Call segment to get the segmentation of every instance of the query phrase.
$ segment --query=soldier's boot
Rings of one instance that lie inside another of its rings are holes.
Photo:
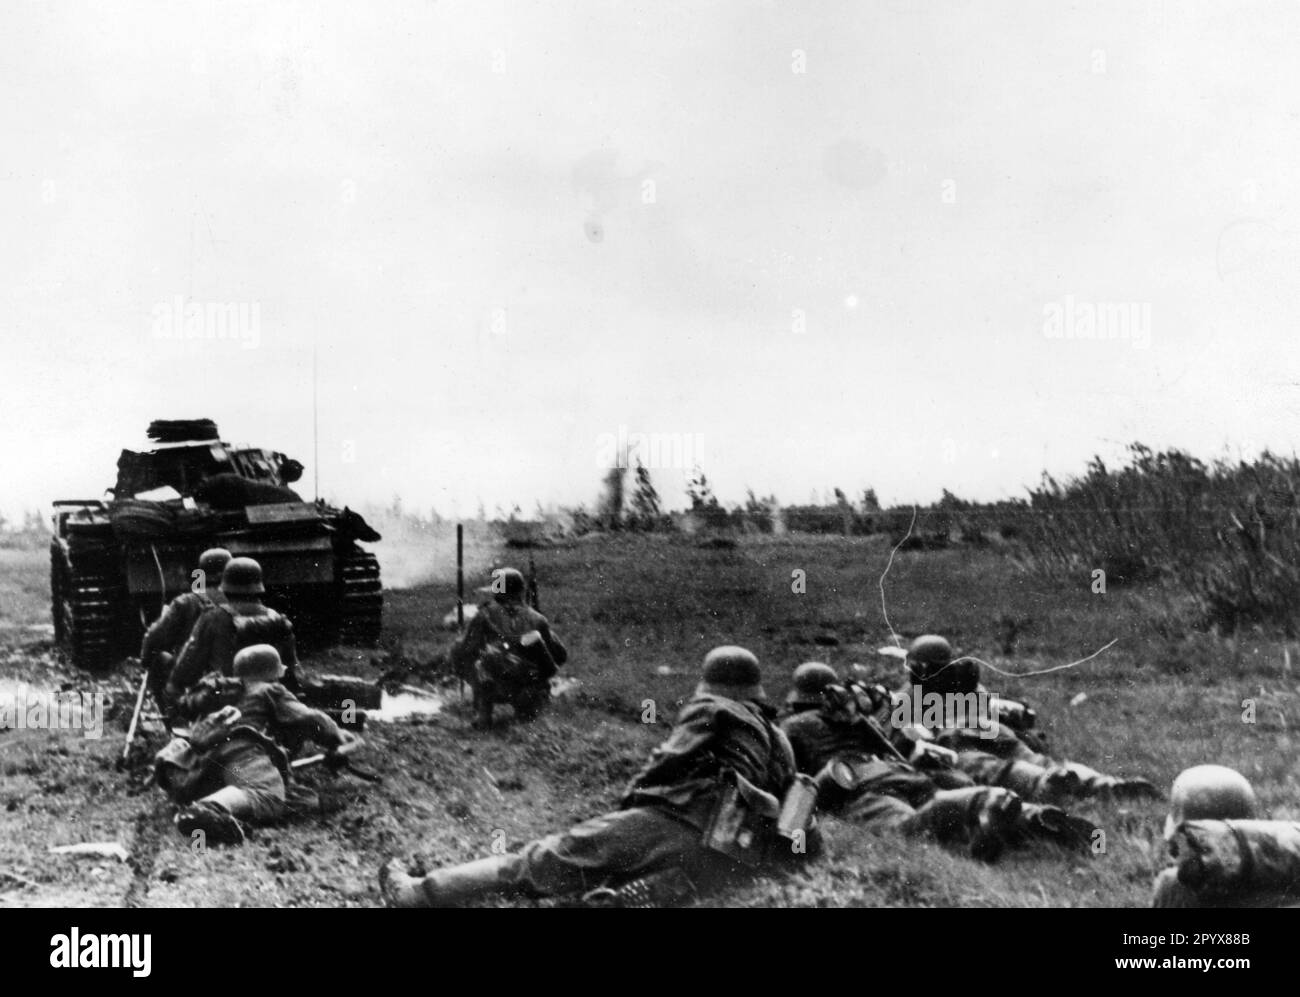
[[[1069,814],[1058,807],[1026,802],[1022,807],[1015,826],[1016,832],[1024,841],[1045,841],[1071,851],[1086,852],[1096,840],[1097,826],[1084,818]]]
[[[609,908],[661,908],[678,906],[696,898],[697,894],[695,885],[686,873],[677,867],[649,874],[616,887],[605,886],[590,891],[581,898],[582,906]]]
[[[205,844],[219,844],[238,845],[244,843],[247,836],[244,823],[239,817],[248,815],[249,808],[246,796],[239,790],[233,787],[227,787],[179,810],[174,819],[175,825],[181,834],[192,840],[196,832],[201,833]]]
[[[503,875],[518,860],[514,855],[495,856],[437,870],[423,877],[409,876],[399,859],[391,860],[380,869],[380,888],[387,906],[404,908],[456,906],[467,901],[492,895],[515,892],[516,886]]]
[[[524,722],[530,722],[536,720],[550,700],[550,687],[548,683],[542,688],[530,688],[518,693],[513,702],[516,718]]]
[[[475,729],[484,730],[491,729],[493,721],[493,701],[489,692],[476,683],[473,689],[473,707],[475,716],[472,725]]]
[[[1126,779],[1104,774],[1086,765],[1075,762],[1066,762],[1063,768],[1073,774],[1078,783],[1076,794],[1082,797],[1097,797],[1119,801],[1158,800],[1163,798],[1161,793],[1149,780],[1138,778]]]
[[[148,688],[160,712],[166,714],[169,704],[166,694],[166,689],[170,675],[175,663],[175,656],[168,652],[155,652],[146,664]]]
[[[1081,784],[1078,774],[1068,767],[1058,766],[1049,767],[1022,760],[1015,760],[1008,763],[998,779],[998,784],[1013,791],[1024,800],[1054,802],[1076,796]]]
[[[1000,855],[1004,845],[1013,839],[1022,804],[1020,797],[1006,787],[977,787],[940,791],[903,824],[904,829],[932,834],[941,841],[967,840],[972,856],[982,861],[993,861]]]

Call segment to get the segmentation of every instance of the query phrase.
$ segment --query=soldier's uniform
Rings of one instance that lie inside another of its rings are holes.
[[[490,893],[522,893],[538,896],[573,894],[667,870],[682,870],[692,878],[709,879],[737,868],[735,855],[706,846],[705,837],[721,807],[736,792],[756,810],[765,810],[770,818],[796,775],[792,748],[775,722],[760,685],[757,659],[743,648],[716,648],[705,658],[704,679],[680,714],[668,740],[659,746],[625,793],[621,809],[580,823],[564,832],[533,841],[514,854],[499,856],[437,871],[420,880],[408,876],[395,859],[381,870],[381,887],[390,906],[440,906],[454,904]],[[751,842],[761,852],[762,841]]]
[[[230,553],[222,548],[212,548],[200,555],[198,566],[204,581],[202,590],[182,593],[170,601],[158,618],[147,630],[142,641],[139,660],[149,676],[149,687],[159,705],[165,704],[166,685],[178,653],[190,636],[197,621],[205,611],[225,602],[225,596],[220,592],[219,583],[225,566],[231,558]]]
[[[1300,907],[1300,822],[1264,820],[1198,820],[1179,823],[1174,835],[1180,852],[1178,866],[1164,869],[1155,880],[1152,906],[1166,908],[1255,908]]]
[[[226,567],[221,586],[226,602],[205,611],[194,626],[193,632],[178,656],[167,685],[166,696],[171,703],[207,674],[232,675],[235,655],[242,649],[259,644],[268,644],[275,647],[287,669],[284,685],[291,690],[298,687],[297,669],[298,661],[292,625],[286,617],[260,602],[264,590],[260,566],[252,558],[235,558]]]
[[[1154,883],[1152,906],[1166,908],[1243,908],[1300,906],[1300,823],[1257,819],[1258,806],[1251,784],[1238,772],[1219,765],[1202,765],[1185,770],[1174,780],[1164,834],[1172,858],[1177,864],[1159,872]]]
[[[930,762],[925,748],[911,750],[916,766],[900,757],[899,746],[911,743],[904,736],[896,740],[869,719],[870,702],[863,703],[857,690],[840,684],[837,674],[827,665],[815,662],[802,665],[794,672],[795,688],[786,703],[791,712],[780,724],[792,743],[799,771],[817,778],[819,807],[842,818],[869,825],[934,836],[943,841],[970,844],[972,855],[985,860],[995,859],[1005,845],[1016,845],[1031,839],[1048,840],[1073,848],[1083,848],[1095,827],[1054,808],[1025,802],[1007,788],[977,786],[965,773]]]
[[[553,632],[546,617],[524,603],[525,579],[515,569],[504,569],[497,573],[501,588],[492,601],[484,603],[470,622],[465,634],[452,648],[450,656],[456,674],[470,683],[474,696],[476,723],[485,727],[491,725],[493,708],[496,703],[509,703],[521,719],[533,719],[550,699],[550,680],[567,660],[567,650]]]
[[[184,806],[175,819],[183,835],[201,828],[213,842],[238,843],[244,839],[244,824],[268,824],[280,820],[292,810],[315,811],[319,805],[313,793],[292,783],[287,751],[308,740],[325,749],[336,749],[353,738],[322,712],[306,707],[278,681],[285,670],[274,647],[256,644],[236,654],[233,679],[205,679],[179,699],[181,710],[204,718],[193,725],[188,738],[176,738],[156,756],[155,779],[173,801]]]
[[[992,721],[997,718],[977,718],[952,712],[945,715],[943,725],[927,730],[935,743],[957,753],[957,766],[979,785],[994,785],[1011,789],[1027,800],[1054,801],[1069,797],[1111,797],[1125,799],[1159,799],[1159,792],[1145,778],[1116,778],[1077,762],[1055,760],[1039,749],[1043,743],[1031,734],[1001,720],[981,730],[976,720]],[[910,684],[899,695],[952,694],[961,697],[990,694],[979,682],[979,665],[969,659],[953,659],[949,643],[942,637],[927,634],[916,639],[908,650],[907,671]]]

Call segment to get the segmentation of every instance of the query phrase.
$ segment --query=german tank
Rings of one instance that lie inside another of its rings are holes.
[[[279,452],[233,445],[221,440],[212,420],[156,420],[148,428],[149,448],[120,452],[115,486],[100,500],[61,500],[54,503],[51,555],[51,598],[56,641],[76,666],[103,669],[136,649],[143,629],[172,597],[190,588],[198,554],[215,545],[258,560],[263,568],[267,603],[290,616],[301,644],[308,648],[337,644],[372,645],[380,634],[383,600],[378,560],[360,545],[381,539],[358,513],[319,501],[305,502],[291,486],[302,475],[303,465]]]

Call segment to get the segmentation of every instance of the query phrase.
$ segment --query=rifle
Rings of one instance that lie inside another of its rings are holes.
[[[149,680],[149,663],[142,662],[145,666],[136,700],[134,709],[127,733],[123,752],[118,764],[119,769],[126,765],[135,736]],[[143,607],[139,607],[139,615],[142,626],[147,630],[148,626]]]
[[[463,525],[458,523],[456,533],[457,579],[457,624],[459,637],[463,639],[464,633],[464,586],[463,563]],[[457,672],[460,702],[464,702],[464,678],[457,667]]]
[[[539,590],[537,581],[535,564],[533,555],[529,553],[529,569],[527,581],[527,599],[529,604],[534,611],[540,612]]]
[[[134,741],[147,687],[149,677],[147,668],[142,676],[131,721],[126,735],[126,739],[122,755],[119,761],[119,767],[125,765]]]
[[[347,771],[365,781],[378,784],[382,782],[382,776],[371,770],[356,765],[349,756],[363,745],[362,738],[356,738],[332,751],[319,753],[292,761],[289,766],[294,772],[322,763],[334,771]]]
[[[836,713],[860,722],[864,728],[872,734],[877,747],[876,754],[907,763],[906,759],[891,742],[886,731],[863,702],[866,697],[870,703],[868,691],[858,683],[851,683],[846,686],[830,685],[823,690],[823,697],[827,706]]]

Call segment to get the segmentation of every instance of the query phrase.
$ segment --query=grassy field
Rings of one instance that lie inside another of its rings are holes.
[[[878,585],[890,552],[882,538],[755,538],[717,547],[669,536],[595,537],[535,551],[544,610],[569,647],[577,688],[535,724],[476,733],[455,696],[444,714],[416,723],[369,725],[365,763],[386,773],[384,786],[316,776],[336,812],[258,833],[244,848],[192,852],[170,825],[170,809],[139,763],[126,773],[115,768],[131,706],[131,670],[97,680],[67,672],[50,649],[47,621],[44,554],[0,553],[0,682],[22,680],[47,688],[98,686],[114,697],[103,738],[93,741],[73,732],[0,731],[0,905],[374,905],[378,863],[395,852],[431,865],[485,855],[497,839],[514,844],[610,807],[693,687],[700,658],[715,643],[749,645],[763,660],[769,694],[784,696],[792,667],[809,658],[888,669],[875,649],[890,640]],[[1300,721],[1296,679],[1286,672],[1283,643],[1262,638],[1231,643],[1169,630],[1159,610],[1169,599],[1149,591],[1092,592],[1087,572],[1045,588],[993,549],[898,554],[884,583],[889,623],[903,640],[928,630],[947,634],[959,649],[1017,674],[1078,660],[1117,639],[1107,652],[1080,666],[1037,677],[985,676],[989,685],[1032,702],[1057,754],[1121,775],[1145,775],[1165,787],[1182,767],[1214,759],[1247,773],[1274,817],[1300,817],[1292,726]],[[920,841],[903,841],[827,821],[827,855],[800,874],[739,884],[702,902],[730,906],[1126,906],[1147,904],[1151,876],[1161,863],[1161,804],[1077,806],[1106,830],[1106,852],[1087,859],[1048,852],[1013,854],[988,867]],[[325,671],[376,674],[397,659],[430,661],[451,642],[437,622],[455,600],[445,564],[424,583],[388,592],[383,653],[339,650],[311,664]],[[50,856],[48,845],[101,840],[122,842],[130,860]],[[645,700],[654,700],[658,724],[641,724]],[[1256,724],[1241,722],[1245,699],[1255,701]],[[795,570],[807,574],[804,594],[791,591]]]

